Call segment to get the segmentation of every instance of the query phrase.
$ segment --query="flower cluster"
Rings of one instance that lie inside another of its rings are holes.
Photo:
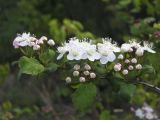
[[[138,56],[143,56],[145,50],[146,51],[151,53],[155,53],[155,52],[153,49],[152,51],[153,43],[150,43],[150,44],[146,41],[143,42],[143,46],[139,43],[135,41],[137,40],[134,39],[132,40],[130,40],[129,43],[126,43],[122,44],[121,48],[121,52],[136,52],[134,53]]]
[[[158,117],[154,111],[150,106],[145,103],[142,107],[135,110],[133,109],[132,111],[136,114],[134,115],[140,119],[154,120],[158,120]]]
[[[118,57],[117,57],[119,61],[114,65],[114,69],[116,72],[120,72],[124,75],[128,75],[129,71],[137,70],[141,70],[142,66],[139,61],[140,57],[142,57],[143,56],[145,51],[152,53],[156,53],[154,52],[156,51],[152,50],[153,44],[149,44],[147,41],[143,42],[143,46],[141,43],[136,42],[136,40],[130,40],[129,43],[125,43],[120,46],[122,47],[118,47],[116,43],[114,42],[109,38],[104,38],[101,43],[94,44],[93,45],[92,40],[85,39],[83,40],[79,40],[78,38],[69,38],[71,39],[67,42],[63,43],[61,47],[60,45],[57,49],[59,56],[58,54],[57,60],[59,60],[65,55],[66,55],[68,60],[88,60],[93,62],[97,60],[98,62],[99,60],[101,64],[106,64],[109,62],[113,62],[116,58],[116,54],[120,53]],[[20,35],[19,35],[15,38],[13,42],[13,46],[16,48],[28,46],[33,48],[33,50],[39,50],[44,43],[46,43],[51,46],[52,46],[56,45],[52,39],[48,40],[48,38],[44,36],[43,36],[39,39],[29,33],[24,33]],[[74,76],[78,75],[79,73],[78,71],[74,71]],[[84,80],[82,76],[82,81]],[[69,78],[68,81],[70,81]]]
[[[89,80],[97,78],[96,77],[96,75],[92,70],[91,66],[89,64],[85,64],[85,65],[81,67],[80,65],[76,64],[75,66],[74,64],[73,70],[72,77],[73,75],[73,80],[79,79],[77,80],[80,82],[85,82]],[[66,77],[66,79],[65,79],[67,83],[71,83],[72,82],[72,78],[70,77]]]
[[[148,42],[143,42],[143,46],[138,43],[134,40],[133,40],[128,43],[126,43],[122,44],[121,49],[121,54],[119,54],[118,59],[119,59],[118,64],[117,62],[114,66],[114,69],[117,73],[118,71],[120,72],[124,75],[126,75],[130,72],[129,71],[137,70],[141,70],[142,69],[142,65],[139,62],[140,57],[144,55],[144,51],[150,52],[151,53],[155,53],[154,49],[153,51],[152,48],[153,44],[149,44]]]
[[[62,58],[65,53],[67,53],[67,59],[70,60],[85,60],[87,59],[91,61],[100,60],[100,61],[102,64],[106,64],[108,62],[113,62],[116,58],[114,52],[120,52],[120,48],[115,44],[112,44],[110,40],[109,42],[109,39],[103,39],[103,43],[99,43],[96,45],[91,43],[91,41],[84,40],[80,40],[76,38],[71,38],[69,41],[64,43],[63,46],[58,47],[59,56],[57,58],[58,60]]]
[[[39,50],[42,44],[44,44],[45,40],[46,41],[48,45],[53,46],[55,45],[55,42],[51,39],[48,40],[48,38],[44,36],[43,36],[39,39],[38,39],[34,36],[29,33],[21,33],[23,34],[18,34],[16,38],[14,39],[13,44],[14,48],[27,47],[25,46],[33,47],[33,50]]]

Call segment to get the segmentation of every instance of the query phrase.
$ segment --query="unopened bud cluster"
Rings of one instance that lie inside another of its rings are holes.
[[[73,78],[73,80],[77,80],[82,83],[92,79],[95,79],[96,77],[96,75],[92,70],[91,66],[88,64],[84,64],[86,65],[80,66],[79,64],[75,64],[77,65],[74,65],[73,69],[72,78],[70,77],[66,77],[66,79],[65,79],[67,83],[71,83]]]
[[[137,56],[133,54],[133,51],[132,54],[126,57],[126,54],[125,53],[121,54],[118,56],[119,62],[114,65],[114,69],[116,72],[120,72],[124,75],[128,75],[130,71],[137,70],[141,70],[142,69],[142,65],[138,63],[137,57],[136,59],[134,56]]]

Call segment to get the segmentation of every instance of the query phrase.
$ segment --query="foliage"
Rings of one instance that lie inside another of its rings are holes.
[[[34,33],[38,37],[42,35],[50,36],[50,38],[53,38],[57,45],[59,45],[70,37],[77,37],[81,39],[85,37],[96,40],[95,43],[99,42],[101,37],[111,37],[120,44],[127,42],[131,38],[135,38],[139,41],[143,40],[147,40],[154,43],[156,55],[146,55],[142,62],[146,64],[140,74],[142,79],[156,86],[160,86],[160,68],[159,64],[160,58],[160,25],[159,20],[160,4],[159,0],[150,1],[150,0],[98,0],[88,0],[84,1],[76,0],[34,0],[30,1],[26,0],[7,0],[9,1],[0,0],[0,53],[1,57],[0,62],[0,83],[1,87],[0,92],[1,97],[0,100],[0,119],[5,120],[12,119],[7,117],[13,115],[15,120],[23,119],[27,119],[31,120],[35,119],[50,120],[58,116],[63,120],[71,119],[104,120],[120,120],[118,119],[128,120],[135,119],[134,114],[130,113],[130,108],[140,106],[145,102],[149,103],[155,110],[159,111],[159,95],[152,92],[147,88],[138,85],[136,86],[127,82],[122,81],[122,76],[119,74],[115,74],[112,70],[113,64],[107,64],[107,66],[103,66],[97,62],[96,64],[89,63],[98,75],[96,79],[93,83],[76,84],[69,86],[65,82],[64,80],[67,75],[72,73],[71,69],[75,63],[67,63],[66,56],[58,63],[56,59],[56,50],[52,48],[41,53],[35,55],[35,53],[30,53],[25,57],[20,58],[19,62],[11,63],[23,55],[17,50],[13,49],[12,44],[13,39],[17,33],[21,33],[24,31]],[[17,63],[21,71],[17,74]],[[114,111],[117,109],[123,109],[119,113]],[[33,78],[31,78],[26,74],[33,75]],[[132,76],[136,76],[134,72]],[[55,109],[55,113],[51,110]],[[99,76],[104,76],[103,79]],[[48,108],[49,105],[52,108]],[[73,102],[74,108],[72,105]]]

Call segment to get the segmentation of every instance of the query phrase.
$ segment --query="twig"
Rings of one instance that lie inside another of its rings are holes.
[[[160,88],[156,86],[146,82],[143,80],[130,80],[126,82],[133,84],[136,84],[139,85],[137,84],[142,85],[157,93],[160,94]]]

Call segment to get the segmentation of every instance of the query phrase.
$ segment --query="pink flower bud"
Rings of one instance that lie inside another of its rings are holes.
[[[121,65],[122,64],[118,63],[114,66],[114,70],[116,71],[120,71],[121,69]]]

